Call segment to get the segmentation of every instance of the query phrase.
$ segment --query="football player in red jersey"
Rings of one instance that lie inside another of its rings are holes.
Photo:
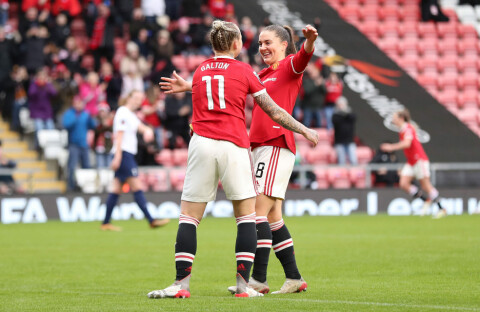
[[[400,188],[415,198],[420,198],[425,201],[424,212],[433,203],[437,204],[439,208],[436,218],[440,218],[446,216],[446,210],[439,204],[439,193],[435,187],[431,184],[430,177],[429,160],[422,146],[417,137],[415,128],[410,122],[410,114],[408,110],[404,109],[393,114],[392,119],[392,123],[400,129],[399,137],[400,141],[396,143],[384,143],[379,147],[386,152],[390,152],[403,149],[407,161],[400,174]],[[421,189],[412,183],[414,178],[420,182]]]
[[[286,281],[279,291],[273,292],[274,294],[291,293],[299,292],[306,289],[307,285],[299,273],[296,263],[292,239],[282,217],[282,205],[289,179],[293,169],[296,151],[293,133],[287,128],[282,127],[255,105],[253,112],[252,123],[250,131],[250,139],[259,191],[255,204],[257,236],[257,246],[252,276],[249,283],[250,287],[262,293],[268,293],[270,289],[266,280],[266,276],[270,250],[273,246],[276,255],[283,267],[286,277]],[[264,61],[269,67],[261,71],[258,75],[268,91],[277,104],[291,114],[302,82],[303,73],[313,54],[315,41],[318,35],[317,30],[308,24],[302,31],[306,39],[299,52],[296,52],[291,28],[277,25],[266,26],[259,36],[259,51]],[[165,78],[161,85],[167,93],[181,92],[191,90],[191,86],[174,72],[175,79]],[[235,293],[236,287],[232,286],[228,290]]]
[[[232,200],[237,224],[236,258],[237,262],[237,284],[235,293],[236,297],[251,297],[264,295],[247,286],[257,246],[257,239],[255,223],[255,198],[257,194],[254,175],[249,150],[250,145],[245,122],[245,104],[247,94],[252,94],[258,105],[273,119],[280,125],[303,135],[315,145],[318,141],[318,134],[313,130],[306,128],[272,100],[250,66],[234,59],[240,53],[242,46],[240,30],[234,23],[214,21],[210,35],[215,56],[199,65],[193,76],[192,88],[193,109],[192,124],[193,136],[189,146],[189,153],[186,176],[182,195],[181,210],[175,248],[176,280],[172,285],[164,289],[152,291],[147,295],[151,298],[184,298],[190,296],[189,285],[191,271],[196,252],[196,230],[204,213],[207,202],[215,199],[219,178],[228,199]]]

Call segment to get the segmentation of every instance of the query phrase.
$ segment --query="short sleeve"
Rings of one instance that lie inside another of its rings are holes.
[[[266,92],[265,86],[264,86],[256,72],[249,66],[248,65],[248,69],[244,70],[246,71],[246,78],[248,82],[249,88],[249,93],[254,97],[255,97]]]
[[[413,139],[415,135],[413,129],[407,128],[404,132],[403,137],[404,141],[406,139],[410,140],[414,140]]]
[[[125,115],[123,110],[118,110],[114,120],[115,126],[115,130],[118,131],[126,131],[128,127],[127,126],[128,122],[127,117],[128,117],[126,114]]]

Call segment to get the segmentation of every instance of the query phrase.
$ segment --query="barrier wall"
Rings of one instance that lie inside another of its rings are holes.
[[[387,214],[393,216],[402,216],[415,215],[421,212],[423,202],[419,199],[412,200],[406,196],[398,189],[365,189],[363,190],[327,190],[323,191],[305,190],[292,190],[287,192],[287,199],[283,205],[284,215],[289,217],[309,215],[314,216],[346,216],[354,214],[366,214],[373,216],[380,214]],[[0,202],[0,222],[4,224],[23,223],[42,223],[51,220],[59,220],[63,222],[79,222],[102,221],[105,213],[105,203],[107,194],[68,194],[63,196],[52,195],[19,196],[1,197]],[[480,193],[478,189],[439,189],[442,196],[441,204],[447,209],[449,215],[471,214],[480,212]],[[180,209],[180,192],[167,192],[165,193],[146,193],[148,209],[154,218],[178,218]],[[130,194],[122,195],[118,204],[113,213],[113,220],[143,219],[143,215]],[[207,217],[233,217],[232,206],[231,202],[225,199],[224,193],[219,192],[216,200],[208,204],[206,211]],[[436,213],[439,207],[433,207],[431,213]]]

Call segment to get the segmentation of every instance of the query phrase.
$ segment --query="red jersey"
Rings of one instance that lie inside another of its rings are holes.
[[[291,114],[295,105],[295,101],[297,97],[302,84],[303,73],[314,52],[308,54],[303,47],[294,55],[290,55],[279,62],[261,71],[259,75],[266,88],[268,93],[275,103]],[[282,127],[276,123],[257,105],[255,105],[252,112],[252,120],[250,132],[250,142],[253,149],[259,146],[275,146],[283,148],[287,148],[295,154],[296,150],[293,132]]]
[[[415,128],[409,123],[405,123],[401,130],[399,135],[400,137],[400,141],[403,141],[405,139],[411,139],[411,144],[409,148],[404,149],[404,153],[407,160],[408,164],[413,165],[419,160],[424,160],[428,161],[429,160],[422,146],[417,137]]]
[[[229,141],[243,148],[248,148],[250,144],[247,132],[245,118],[245,110],[246,98],[248,94],[256,96],[266,92],[265,88],[251,66],[247,64],[226,56],[221,56],[208,59],[198,66],[194,74],[192,84],[192,92],[193,110],[192,121],[193,131],[199,135],[209,138]]]
[[[327,91],[325,101],[327,104],[331,103],[335,104],[336,100],[342,95],[343,91],[343,83],[340,81],[336,82],[338,83],[333,83],[329,81],[326,81],[325,86]]]

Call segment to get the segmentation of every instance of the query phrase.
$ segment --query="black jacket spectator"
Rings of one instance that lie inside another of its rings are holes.
[[[171,96],[168,96],[165,101],[165,118],[164,125],[166,130],[168,130],[169,146],[170,149],[174,149],[177,136],[181,136],[187,145],[190,141],[189,126],[189,118],[191,111],[191,97],[186,95],[185,93],[178,93]]]

